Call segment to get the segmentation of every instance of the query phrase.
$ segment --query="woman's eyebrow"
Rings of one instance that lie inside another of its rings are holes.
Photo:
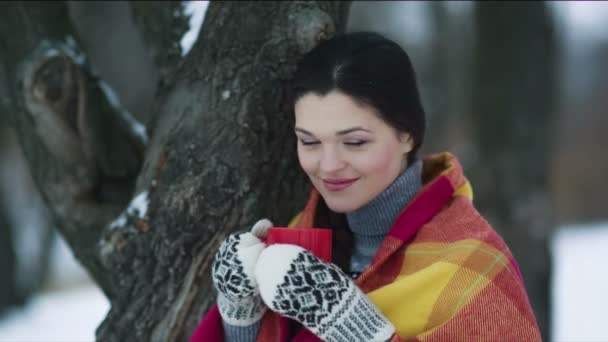
[[[297,127],[294,128],[295,132],[299,132],[304,134],[313,136],[314,135],[310,132],[301,128]]]
[[[371,133],[371,131],[362,127],[358,126],[356,127],[355,127],[343,130],[337,132],[336,135],[344,135],[352,132],[361,130],[366,132]]]
[[[336,132],[336,135],[339,136],[347,134],[359,130],[371,133],[371,131],[362,127],[358,126],[356,127],[350,128]],[[294,130],[297,132],[300,132],[307,135],[314,136],[312,133],[304,129],[297,127],[296,126]]]

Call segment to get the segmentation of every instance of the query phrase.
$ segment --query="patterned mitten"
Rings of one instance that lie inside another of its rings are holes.
[[[266,219],[262,219],[256,223],[250,232],[232,234],[221,244],[214,261],[212,269],[212,277],[214,285],[218,292],[217,304],[223,320],[230,325],[239,326],[245,326],[250,325],[260,320],[267,308],[260,298],[258,285],[253,275],[255,265],[260,254],[266,246],[258,237],[262,237],[273,223]]]
[[[323,261],[302,248],[294,245],[278,244],[267,247],[261,254],[255,268],[255,277],[258,283],[262,299],[270,309],[282,315],[298,321],[309,330],[325,341],[332,342],[383,341],[390,340],[395,331],[394,327],[378,310],[368,298],[338,266]]]

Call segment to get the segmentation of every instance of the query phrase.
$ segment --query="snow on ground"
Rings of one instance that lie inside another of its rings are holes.
[[[72,289],[39,294],[22,310],[13,312],[8,318],[0,322],[0,342],[6,342],[76,342],[95,341],[95,331],[109,310],[108,300],[95,285]]]
[[[109,302],[75,258],[63,239],[58,237],[51,252],[50,277],[44,291],[38,294],[21,310],[14,310],[4,319],[0,321],[0,342],[78,342],[95,341],[95,330],[109,311]]]
[[[608,258],[608,222],[594,224],[565,226],[558,230],[553,240],[552,251],[554,270],[554,275],[552,283],[552,292],[553,316],[552,333],[556,342],[593,341],[608,341],[608,321],[606,311],[608,307],[608,267],[605,262]]]

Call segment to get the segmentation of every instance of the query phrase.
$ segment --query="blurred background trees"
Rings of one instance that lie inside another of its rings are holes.
[[[608,40],[606,36],[588,37],[566,25],[564,13],[571,4],[539,2],[521,3],[356,1],[351,7],[346,30],[376,30],[399,42],[409,53],[415,66],[428,119],[427,135],[423,152],[450,150],[459,157],[473,185],[476,206],[507,241],[519,263],[545,339],[549,339],[551,259],[548,246],[555,228],[563,224],[606,220],[605,197],[608,185],[603,179],[608,172],[608,159],[604,150],[608,143],[607,93],[608,88]],[[92,66],[116,92],[125,108],[144,123],[154,122],[155,99],[164,76],[159,44],[149,40],[159,28],[172,21],[144,14],[146,9],[163,6],[161,2],[145,2],[140,8],[128,2],[67,2],[68,13]],[[53,225],[44,207],[31,178],[16,178],[18,174],[29,173],[5,111],[11,107],[11,97],[6,95],[5,69],[0,68],[0,174],[4,174],[0,208],[0,273],[6,275],[0,289],[0,308],[22,303],[43,284]],[[29,265],[35,277],[22,277],[25,265]],[[32,204],[19,214],[15,202]],[[37,217],[27,229],[22,216]]]
[[[549,250],[551,232],[555,223],[549,186],[551,137],[555,134],[556,105],[559,71],[557,67],[558,49],[555,33],[554,20],[546,3],[542,2],[527,3],[517,2],[485,3],[476,1],[473,10],[476,47],[474,51],[470,103],[470,132],[475,148],[475,158],[470,168],[477,207],[504,237],[519,263],[538,322],[543,329],[543,336],[548,340],[549,288],[550,263]]]

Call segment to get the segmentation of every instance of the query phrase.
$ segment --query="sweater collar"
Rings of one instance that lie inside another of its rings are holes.
[[[382,192],[374,199],[362,207],[346,214],[349,226],[355,235],[355,240],[378,237],[377,238],[381,239],[389,232],[395,220],[399,214],[422,187],[421,172],[422,174],[422,161],[418,160],[412,164],[400,175]]]

